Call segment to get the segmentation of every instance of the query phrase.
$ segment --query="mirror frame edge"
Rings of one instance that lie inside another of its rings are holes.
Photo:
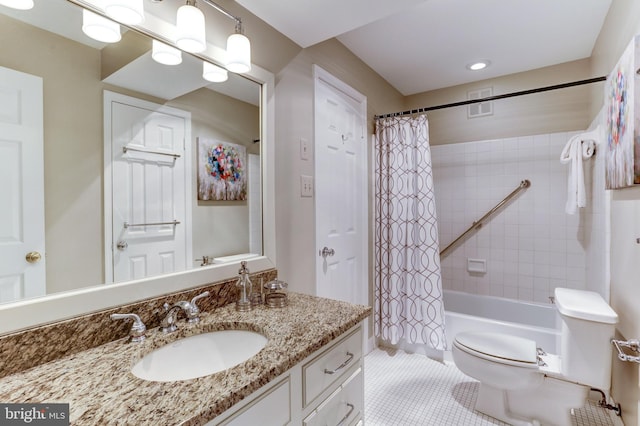
[[[92,313],[143,300],[193,288],[232,278],[237,274],[238,262],[210,267],[189,270],[166,275],[121,283],[93,286],[67,292],[57,293],[37,298],[0,305],[0,336]],[[263,256],[253,259],[247,260],[248,269],[255,272],[276,268],[275,217],[275,160],[274,156],[275,124],[274,74],[252,63],[252,69],[243,75],[261,85],[260,110],[261,126],[260,130],[262,179],[262,210]],[[215,52],[210,59],[215,61],[219,50],[214,48]],[[77,0],[67,0],[83,7]]]

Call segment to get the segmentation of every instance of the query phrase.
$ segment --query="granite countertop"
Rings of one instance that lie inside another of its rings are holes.
[[[35,367],[0,379],[0,401],[4,403],[69,403],[71,425],[143,425],[147,424],[186,425],[204,424],[280,375],[320,348],[347,331],[370,314],[372,308],[289,292],[289,306],[281,309],[273,309],[262,306],[251,312],[236,312],[233,304],[217,309],[214,313],[203,312],[199,324],[188,324],[181,319],[177,331],[166,336],[156,329],[147,332],[147,339],[141,344],[128,343],[125,338]],[[138,379],[129,370],[142,357],[156,348],[179,338],[210,331],[224,329],[240,329],[257,331],[268,337],[268,343],[259,353],[245,362],[225,371],[201,378],[172,382],[154,382]]]

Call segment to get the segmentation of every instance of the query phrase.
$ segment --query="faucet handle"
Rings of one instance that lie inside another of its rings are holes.
[[[187,316],[187,322],[191,323],[195,323],[199,322],[200,310],[196,304],[197,301],[210,295],[209,291],[206,291],[192,298],[188,311],[186,312]]]
[[[126,319],[133,319],[133,324],[129,332],[130,341],[136,343],[144,341],[145,337],[146,329],[145,325],[137,314],[130,313],[124,314],[119,314],[115,313],[110,315],[111,320]]]

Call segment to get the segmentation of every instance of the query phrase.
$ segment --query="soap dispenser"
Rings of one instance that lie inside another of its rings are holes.
[[[243,312],[252,310],[252,305],[250,301],[250,295],[252,292],[252,284],[249,278],[249,271],[246,266],[246,261],[241,261],[241,267],[239,271],[239,278],[235,286],[239,289],[239,297],[236,303],[236,310]]]

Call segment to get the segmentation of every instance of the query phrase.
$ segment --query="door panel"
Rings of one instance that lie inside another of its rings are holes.
[[[186,205],[188,200],[185,190],[186,176],[185,163],[189,157],[185,147],[185,139],[190,125],[188,113],[131,99],[110,103],[111,123],[112,223],[113,281],[130,280],[185,270],[191,256],[187,241],[188,222]]]
[[[367,191],[365,122],[366,98],[349,95],[354,90],[339,82],[324,77],[316,79],[315,95],[316,99],[315,125],[316,225],[316,244],[319,255],[316,270],[316,295],[357,303],[367,303]],[[323,247],[329,249],[328,255],[322,256]]]
[[[4,272],[0,276],[0,303],[44,295],[46,290],[44,215],[44,183],[42,78],[0,67],[0,199],[2,203],[0,210],[0,270]],[[41,260],[30,263],[25,259],[28,252],[38,252]]]

